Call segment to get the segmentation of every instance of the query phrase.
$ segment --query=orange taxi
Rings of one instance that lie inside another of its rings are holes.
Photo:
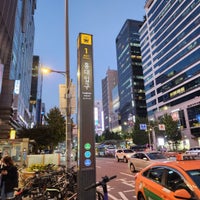
[[[135,179],[135,191],[137,200],[173,200],[182,199],[187,200],[185,199],[192,200],[200,200],[200,159],[195,156],[182,155],[178,155],[176,161],[169,161],[156,163],[152,164],[145,168],[143,170],[136,174]]]

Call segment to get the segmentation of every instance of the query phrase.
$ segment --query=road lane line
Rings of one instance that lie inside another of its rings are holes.
[[[121,181],[125,182],[126,181],[126,177],[125,180],[123,177],[122,179],[118,179],[115,181]]]
[[[127,190],[122,192],[127,193],[128,193],[136,191],[134,190]]]
[[[128,200],[128,198],[122,193],[124,192],[118,192],[120,196],[123,200]]]
[[[133,188],[135,188],[134,185],[134,183],[121,182],[124,183],[122,184],[129,186]]]

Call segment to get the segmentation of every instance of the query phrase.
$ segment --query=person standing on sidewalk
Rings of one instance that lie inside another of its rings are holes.
[[[18,171],[16,166],[15,166],[13,161],[10,156],[6,156],[2,158],[1,178],[1,182],[0,186],[1,190],[1,200],[6,200],[7,197],[13,197],[14,195],[14,188],[17,187],[18,187]]]

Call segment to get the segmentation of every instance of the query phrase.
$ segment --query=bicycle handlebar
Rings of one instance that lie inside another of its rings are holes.
[[[106,176],[102,177],[102,181],[100,181],[96,183],[92,184],[84,189],[86,190],[84,191],[88,191],[90,189],[95,188],[101,185],[104,185],[111,180],[117,177],[116,175],[110,177]]]

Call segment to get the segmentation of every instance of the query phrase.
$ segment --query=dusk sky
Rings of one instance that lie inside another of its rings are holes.
[[[87,33],[93,35],[93,54],[94,74],[95,100],[102,100],[102,94],[101,83],[102,79],[106,77],[106,72],[108,68],[113,69],[117,69],[116,50],[115,40],[127,18],[128,19],[140,20],[142,21],[145,14],[144,6],[146,0],[100,0],[102,1],[94,0],[69,0],[69,35],[70,57],[70,76],[74,84],[77,84],[76,76],[77,72],[77,38],[80,33]],[[35,34],[34,55],[40,56],[40,61],[42,65],[46,65],[55,70],[65,71],[65,0],[37,0],[37,8],[35,12]],[[59,107],[59,92],[58,94],[59,84],[65,84],[65,79],[63,75],[55,73],[51,73],[51,74],[44,76],[42,101],[45,103],[47,112],[52,108],[56,106]]]

